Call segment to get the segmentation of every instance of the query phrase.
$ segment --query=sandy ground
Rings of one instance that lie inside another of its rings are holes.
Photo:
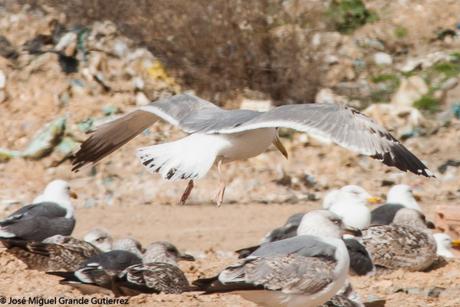
[[[248,205],[225,205],[219,208],[210,205],[202,206],[187,206],[151,205],[147,206],[127,205],[110,211],[105,207],[77,210],[78,225],[75,234],[78,238],[95,225],[109,229],[117,238],[128,235],[138,238],[144,243],[156,240],[169,240],[183,249],[198,255],[199,259],[193,263],[181,263],[181,267],[190,279],[214,274],[226,265],[232,263],[236,258],[230,251],[255,243],[274,225],[282,223],[290,214],[309,209],[317,206],[304,204],[292,205],[269,204],[271,205],[252,204]],[[397,271],[387,275],[364,277],[352,277],[351,281],[364,300],[370,295],[387,298],[387,306],[400,306],[402,300],[406,306],[458,306],[460,302],[458,296],[460,277],[460,261],[458,260],[428,273],[418,272],[413,273]],[[103,295],[83,296],[77,291],[65,286],[59,285],[56,277],[48,276],[41,272],[26,270],[22,263],[3,252],[0,256],[0,293],[7,297],[28,297],[41,296],[48,298],[59,296],[71,298],[103,299]],[[132,306],[149,306],[153,304],[164,306],[255,306],[236,295],[200,295],[196,292],[179,295],[143,295],[129,299]],[[446,288],[439,298],[431,298],[426,296],[427,291],[436,287]],[[410,293],[393,293],[400,289],[409,289]],[[104,304],[93,304],[97,306]]]

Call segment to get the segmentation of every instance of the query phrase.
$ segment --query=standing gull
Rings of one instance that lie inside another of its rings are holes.
[[[189,94],[181,94],[159,101],[140,108],[120,118],[101,126],[83,143],[73,159],[73,170],[76,171],[86,164],[97,162],[122,146],[160,119],[180,128],[190,135],[176,141],[142,148],[137,151],[137,156],[148,171],[160,173],[165,180],[190,180],[181,198],[181,203],[185,203],[193,187],[193,180],[204,177],[213,165],[217,164],[220,186],[216,199],[218,206],[222,203],[226,184],[221,173],[222,163],[237,160],[244,160],[261,154],[273,143],[286,158],[288,153],[278,138],[278,128],[290,128],[322,137],[350,150],[381,160],[384,164],[417,174],[429,177],[433,176],[426,166],[387,131],[372,120],[354,109],[344,106],[332,104],[310,104],[288,105],[277,107],[267,112],[260,112],[248,110],[224,110],[209,102]]]
[[[43,193],[35,199],[34,203],[24,206],[10,215],[0,222],[0,238],[31,240],[40,241],[57,234],[64,235],[70,235],[75,227],[74,210],[69,197],[76,197],[76,194],[71,191],[68,183],[62,180],[54,180],[48,184]]]
[[[207,293],[232,292],[263,306],[319,306],[328,300],[344,286],[347,277],[349,262],[348,254],[345,245],[341,239],[343,228],[340,218],[332,212],[321,210],[316,210],[308,213],[304,216],[299,231],[299,236],[262,245],[246,258],[237,263],[226,268],[215,277],[196,280],[193,284]]]
[[[389,269],[397,269],[401,268],[413,271],[419,271],[427,269],[437,259],[436,250],[436,243],[423,214],[417,210],[405,208],[398,211],[395,216],[393,223],[389,225],[372,226],[362,232],[362,242],[371,255],[375,265]]]
[[[386,225],[390,224],[393,220],[395,216],[396,212],[403,208],[414,209],[423,212],[416,200],[413,194],[413,190],[410,186],[403,184],[399,184],[394,186],[388,191],[387,196],[386,202],[385,204],[374,209],[371,213],[371,225]]]

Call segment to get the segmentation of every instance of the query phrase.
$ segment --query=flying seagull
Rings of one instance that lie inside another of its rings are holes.
[[[125,144],[157,121],[160,118],[190,134],[180,140],[138,149],[137,156],[146,169],[153,173],[160,173],[163,178],[169,180],[190,180],[179,202],[185,203],[193,188],[194,180],[204,177],[213,165],[217,165],[220,184],[220,188],[216,198],[217,206],[222,203],[226,184],[222,174],[222,163],[250,158],[262,154],[272,143],[287,159],[288,153],[278,138],[278,128],[289,128],[312,134],[331,141],[352,151],[378,159],[387,165],[428,177],[434,176],[421,161],[407,149],[386,130],[369,118],[352,108],[334,104],[305,104],[280,106],[266,112],[247,110],[227,110],[220,108],[212,103],[189,94],[180,94],[142,107],[122,117],[101,126],[84,142],[72,161],[74,172],[89,163],[96,163]]]
[[[302,220],[305,225],[296,237],[264,244],[239,262],[224,269],[218,276],[194,281],[193,284],[206,293],[232,292],[263,306],[317,306],[326,302],[340,290],[345,284],[349,267],[349,258],[345,245],[341,239],[344,226],[338,216],[331,212],[323,210],[314,210],[306,214]]]
[[[54,235],[70,235],[75,227],[74,210],[69,197],[76,198],[76,194],[71,192],[68,182],[61,180],[54,180],[48,184],[43,193],[35,199],[34,203],[24,206],[13,213],[0,222],[0,239],[16,239],[41,241]]]

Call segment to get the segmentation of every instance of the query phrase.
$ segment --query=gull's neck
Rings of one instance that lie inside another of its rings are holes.
[[[71,202],[69,195],[64,192],[48,192],[44,191],[46,192],[42,195],[41,201],[44,202],[51,202],[55,203],[66,210],[66,214],[65,217],[68,218],[72,218],[74,215],[74,209]]]
[[[390,194],[387,199],[387,203],[395,204],[399,204],[407,208],[417,210],[421,212],[422,211],[420,207],[415,199],[412,195],[402,194],[396,195]]]

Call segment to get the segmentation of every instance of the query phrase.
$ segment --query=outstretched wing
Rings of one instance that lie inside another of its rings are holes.
[[[194,125],[195,121],[188,121],[187,118],[192,117],[199,111],[206,110],[225,111],[211,103],[189,94],[182,94],[161,100],[141,108],[97,128],[95,132],[86,140],[82,144],[80,150],[76,153],[72,162],[73,166],[72,170],[76,171],[88,163],[95,163],[102,159],[125,144],[153,124],[159,119],[161,119],[190,133],[197,129]]]
[[[353,151],[382,161],[386,165],[396,167],[403,171],[410,171],[418,175],[433,177],[433,175],[423,163],[397,140],[385,129],[363,114],[349,107],[332,104],[302,104],[298,105],[289,105],[281,106],[260,114],[243,123],[238,123],[233,126],[229,126],[223,123],[205,131],[209,133],[231,134],[255,129],[273,127],[284,127],[301,131],[324,138]]]

